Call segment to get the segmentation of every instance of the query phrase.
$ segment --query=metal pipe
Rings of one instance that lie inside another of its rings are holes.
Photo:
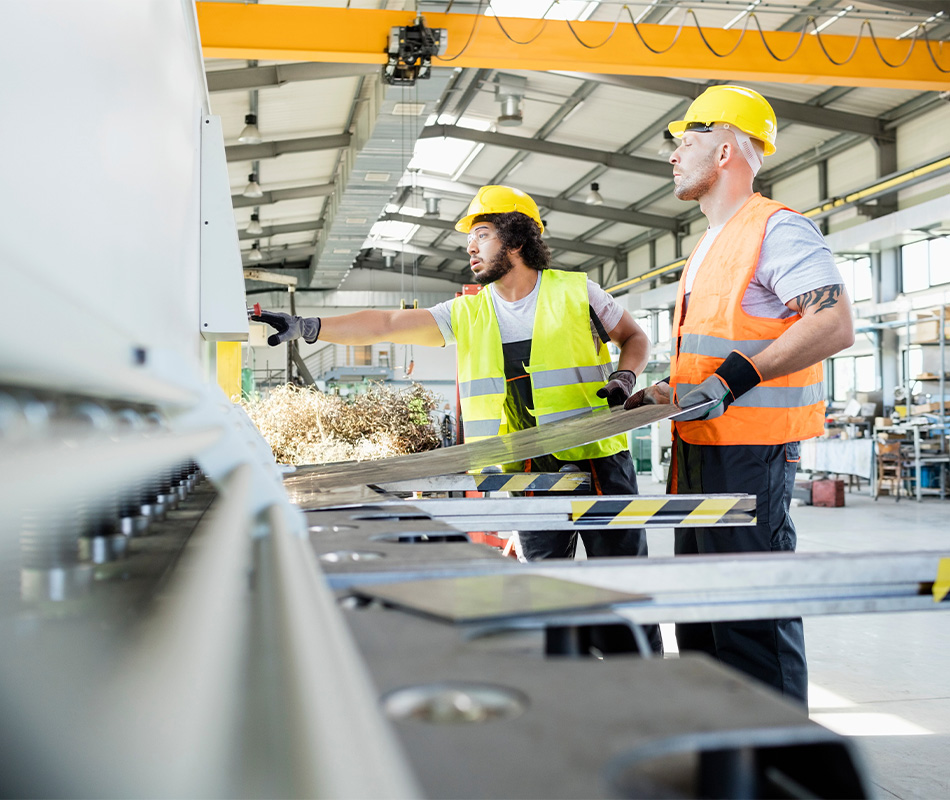
[[[905,401],[906,405],[905,418],[905,422],[909,421],[911,414],[911,409],[913,400],[912,395],[912,384],[910,374],[911,368],[910,359],[911,337],[911,329],[910,325],[911,317],[909,308],[905,313],[905,356],[906,360],[905,365],[905,390],[906,396]]]
[[[293,355],[298,343],[294,341],[287,342],[287,356],[286,375],[288,384],[293,383],[293,370],[294,360]],[[289,312],[292,317],[296,314],[295,301],[295,285],[288,285],[289,305]]]
[[[939,379],[940,411],[942,430],[941,437],[940,450],[941,454],[946,453],[946,439],[945,416],[946,411],[945,402],[945,373],[946,369],[945,352],[946,343],[945,338],[946,312],[945,305],[940,305],[938,338],[939,344],[940,374]]]

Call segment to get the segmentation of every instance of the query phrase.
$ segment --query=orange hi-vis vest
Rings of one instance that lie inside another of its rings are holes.
[[[693,283],[685,320],[683,310],[688,262],[682,273],[673,319],[674,349],[671,367],[671,385],[677,401],[715,372],[733,349],[753,358],[800,320],[798,315],[782,319],[749,316],[742,308],[742,299],[755,273],[769,217],[786,206],[755,193],[726,224],[706,254]],[[801,370],[761,383],[734,401],[722,416],[706,421],[673,422],[675,431],[686,443],[711,445],[780,444],[819,436],[823,431],[825,395],[821,362]]]

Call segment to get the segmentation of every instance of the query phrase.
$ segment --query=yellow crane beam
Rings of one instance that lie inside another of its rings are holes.
[[[740,31],[711,28],[702,32],[715,52],[731,54],[719,57],[711,52],[695,27],[683,27],[673,47],[678,28],[670,25],[639,25],[640,34],[653,49],[668,51],[657,54],[645,47],[629,22],[614,23],[594,21],[571,23],[578,37],[592,47],[583,47],[564,21],[517,19],[503,19],[508,38],[494,18],[462,14],[425,14],[426,26],[448,30],[448,48],[444,58],[433,57],[433,66],[572,71],[594,73],[845,86],[891,87],[922,91],[950,89],[950,48],[917,40],[908,58],[909,40],[878,39],[879,54],[867,33],[855,49],[855,37],[822,34],[821,41],[836,62],[845,60],[854,48],[854,57],[838,67],[822,52],[817,36],[806,34],[796,54],[783,61],[772,58],[755,29],[750,29],[736,47]],[[405,11],[197,2],[197,12],[204,56],[214,58],[384,64],[391,27],[411,25],[415,14]],[[770,49],[780,58],[786,58],[799,43],[800,33],[774,31],[765,34]],[[884,61],[902,65],[890,68]]]

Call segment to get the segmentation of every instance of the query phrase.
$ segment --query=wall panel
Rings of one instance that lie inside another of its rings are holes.
[[[0,67],[11,79],[4,82],[2,144],[8,156],[4,168],[4,228],[0,240],[3,268],[16,274],[13,302],[39,320],[47,297],[55,296],[76,315],[68,319],[44,320],[43,347],[70,343],[71,331],[83,330],[85,354],[93,350],[104,366],[127,359],[129,345],[170,348],[197,364],[203,352],[198,331],[199,142],[200,118],[206,107],[206,92],[191,3],[180,0],[101,0],[93,5],[62,0],[3,4],[0,25],[6,32],[0,54]],[[41,349],[34,357],[48,357]]]

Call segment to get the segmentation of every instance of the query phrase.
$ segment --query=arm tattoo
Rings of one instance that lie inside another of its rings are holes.
[[[833,307],[837,302],[843,290],[843,285],[838,284],[823,287],[805,293],[795,298],[799,306],[799,314],[804,315],[807,308],[813,308],[815,313]]]

